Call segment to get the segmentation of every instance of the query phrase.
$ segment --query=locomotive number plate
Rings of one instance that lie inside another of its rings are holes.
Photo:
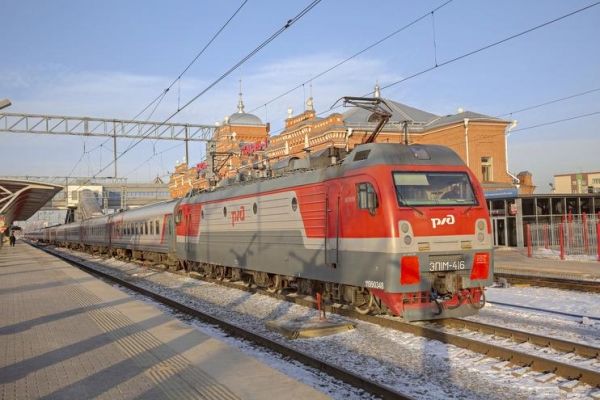
[[[460,256],[431,256],[429,262],[429,272],[449,271],[466,270],[466,263],[464,259]]]

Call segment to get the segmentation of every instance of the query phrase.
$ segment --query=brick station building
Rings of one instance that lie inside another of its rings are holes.
[[[214,155],[213,161],[215,174],[211,174],[210,161],[197,164],[190,168],[186,163],[178,165],[170,179],[169,187],[172,198],[185,196],[191,189],[203,189],[209,187],[209,178],[215,182],[250,170],[252,165],[271,163],[290,157],[304,157],[308,154],[332,147],[350,149],[364,141],[374,130],[378,123],[378,116],[363,108],[353,107],[342,113],[335,112],[323,117],[317,117],[312,98],[307,101],[305,111],[295,116],[290,108],[285,123],[285,129],[277,136],[270,136],[270,125],[254,115],[245,113],[242,96],[240,92],[237,112],[226,118],[218,127],[213,139]],[[399,103],[389,99],[384,99],[389,106],[392,116],[377,137],[375,142],[406,142],[413,144],[439,144],[452,148],[474,172],[482,184],[485,191],[493,191],[518,188],[520,194],[532,194],[535,188],[530,174],[525,172],[516,177],[508,172],[507,163],[506,139],[513,126],[511,121],[459,109],[456,114],[440,116]],[[375,86],[374,97],[380,98],[379,86]]]

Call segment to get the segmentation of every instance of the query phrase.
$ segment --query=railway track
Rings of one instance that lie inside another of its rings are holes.
[[[455,319],[424,323],[407,323],[393,317],[364,315],[346,307],[334,304],[327,304],[322,307],[329,313],[334,313],[351,318],[372,323],[384,327],[449,344],[506,362],[504,366],[516,366],[520,368],[520,374],[530,370],[546,373],[549,379],[556,376],[583,383],[598,387],[600,380],[600,349],[593,347],[496,326],[488,325],[470,321]],[[226,331],[283,355],[296,359],[306,365],[316,368],[349,384],[384,398],[405,398],[402,394],[389,390],[355,374],[276,343],[270,347],[269,340],[253,333],[244,331],[234,325],[230,327],[215,320],[210,316],[194,315],[199,312],[166,298],[165,304],[181,312],[220,326]],[[207,279],[196,275],[196,278],[252,293],[259,293],[282,300],[313,308],[318,307],[312,299],[290,293],[274,293],[241,283]],[[533,345],[539,349],[538,354],[505,346],[492,344],[498,337],[512,340],[514,344],[525,343]],[[575,362],[558,361],[555,356],[543,355],[547,348],[579,357]],[[162,302],[161,296],[143,289],[138,289],[135,285],[119,280],[119,284],[137,291],[146,292],[145,295]],[[481,336],[477,339],[466,337],[462,334],[449,332],[448,328],[478,332]],[[598,367],[594,368],[593,363],[598,363]],[[114,280],[109,274],[106,278]]]
[[[592,386],[600,386],[600,348],[585,345],[497,326],[459,319],[450,319],[424,323],[407,323],[392,317],[388,317],[365,315],[341,305],[323,305],[324,311],[376,324],[388,328],[438,341],[465,349],[506,362],[512,365],[554,375],[588,384]],[[545,357],[528,352],[491,344],[491,337],[511,339],[516,344],[527,343],[542,349],[552,349],[562,353],[569,353],[583,358],[588,361],[573,363],[562,362],[551,357]],[[318,308],[314,300],[289,294],[279,294],[246,286],[242,289],[309,307]],[[451,334],[440,328],[449,326],[477,332],[484,336],[479,339],[467,338],[463,336]],[[240,289],[240,284],[221,281],[220,284],[233,288]],[[596,370],[576,364],[591,364],[595,358],[598,364]]]
[[[362,389],[366,392],[384,399],[414,400],[412,397],[381,385],[369,379],[310,355],[283,345],[259,334],[252,332],[241,327],[171,299],[110,274],[88,266],[72,258],[52,252],[52,254],[75,266],[101,278],[126,288],[162,304],[188,317],[193,318],[218,327],[234,337],[248,341],[260,347],[294,360],[306,365],[356,388]]]
[[[575,314],[571,313],[545,309],[535,307],[531,307],[522,305],[492,301],[487,300],[487,304],[492,305],[508,307],[508,308],[526,310],[533,311],[541,313],[558,315],[573,318],[580,320],[587,318],[594,321],[600,321],[600,317],[590,316],[579,314]]]
[[[571,290],[583,292],[598,293],[600,294],[600,282],[596,281],[565,278],[547,277],[536,275],[518,275],[502,273],[495,273],[495,279],[503,279],[508,283],[512,285],[521,285],[536,286],[560,289],[563,290]]]
[[[574,380],[594,386],[600,386],[600,348],[589,346],[502,327],[459,319],[450,319],[424,323],[406,323],[401,321],[375,316],[367,316],[352,312],[352,317],[393,329],[449,344],[509,363],[513,365]],[[552,349],[562,353],[577,355],[585,360],[569,363],[558,360],[553,356],[546,356],[536,355],[531,352],[493,344],[497,337],[510,339],[516,344],[528,343],[540,349],[539,353],[544,353],[543,349]],[[450,326],[456,329],[463,328],[483,335],[478,338],[468,338],[463,335],[450,333],[446,328]],[[599,365],[595,368],[588,367],[595,362]]]
[[[579,360],[572,363],[568,363],[537,356],[528,352],[499,347],[484,343],[477,344],[484,354],[509,362],[522,367],[527,367],[535,371],[555,374],[563,377],[592,385],[600,385],[600,348],[550,337],[493,325],[461,319],[449,319],[447,320],[435,321],[437,325],[444,327],[449,326],[456,329],[466,329],[485,335],[509,339],[518,344],[526,343],[541,349],[551,349],[561,353],[568,354],[579,357]],[[592,363],[597,363],[597,368],[589,368]]]

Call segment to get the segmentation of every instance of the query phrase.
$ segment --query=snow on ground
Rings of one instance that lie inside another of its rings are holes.
[[[553,259],[560,260],[561,258],[560,251],[549,249],[541,248],[537,248],[532,251],[532,257],[536,258]],[[575,261],[589,262],[590,261],[598,261],[598,255],[574,254],[564,254],[564,260]]]
[[[356,325],[356,329],[339,334],[318,338],[289,340],[265,328],[265,322],[277,319],[315,317],[318,312],[294,304],[282,302],[268,297],[227,288],[166,272],[146,271],[139,266],[112,259],[102,263],[128,275],[130,280],[175,299],[279,341],[306,353],[318,355],[332,364],[340,365],[364,377],[382,382],[400,392],[406,393],[417,399],[558,399],[586,399],[595,390],[583,384],[569,393],[558,388],[562,378],[545,384],[534,380],[540,373],[530,372],[519,378],[512,377],[510,369],[498,371],[492,368],[500,362],[463,349],[358,321],[350,321]],[[480,317],[491,323],[503,324],[508,320],[526,330],[539,329],[541,334],[559,336],[566,340],[580,340],[585,337],[591,345],[600,346],[600,321],[591,320],[584,324],[580,318],[540,313],[491,305],[480,311]],[[577,314],[600,317],[600,295],[527,287],[487,288],[487,300],[570,312]],[[281,359],[251,345],[231,338],[224,333],[200,323],[193,322],[197,328],[306,383],[339,400],[367,398],[371,397],[296,364]],[[337,315],[327,315],[331,321],[349,321]],[[88,257],[91,261],[100,262],[99,258]]]

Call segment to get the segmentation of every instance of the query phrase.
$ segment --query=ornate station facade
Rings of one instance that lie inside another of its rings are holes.
[[[225,118],[216,131],[212,141],[207,144],[208,159],[190,168],[186,163],[178,165],[170,179],[169,187],[172,198],[185,196],[191,189],[205,189],[225,179],[239,179],[245,175],[261,176],[268,170],[267,166],[290,157],[302,158],[312,153],[334,148],[350,150],[367,139],[379,124],[378,115],[360,107],[353,107],[342,113],[335,112],[323,117],[318,117],[311,97],[306,104],[306,108],[301,114],[295,115],[289,109],[284,129],[279,135],[271,136],[269,123],[263,123],[259,117],[245,112],[240,92],[237,112]],[[535,188],[529,173],[523,172],[515,176],[508,171],[506,140],[514,124],[510,121],[459,109],[456,114],[440,116],[387,99],[382,99],[392,116],[374,141],[419,144],[439,144],[452,148],[475,173],[486,191],[511,190],[518,189],[519,194],[531,194]],[[381,98],[378,85],[374,92],[374,98]]]

